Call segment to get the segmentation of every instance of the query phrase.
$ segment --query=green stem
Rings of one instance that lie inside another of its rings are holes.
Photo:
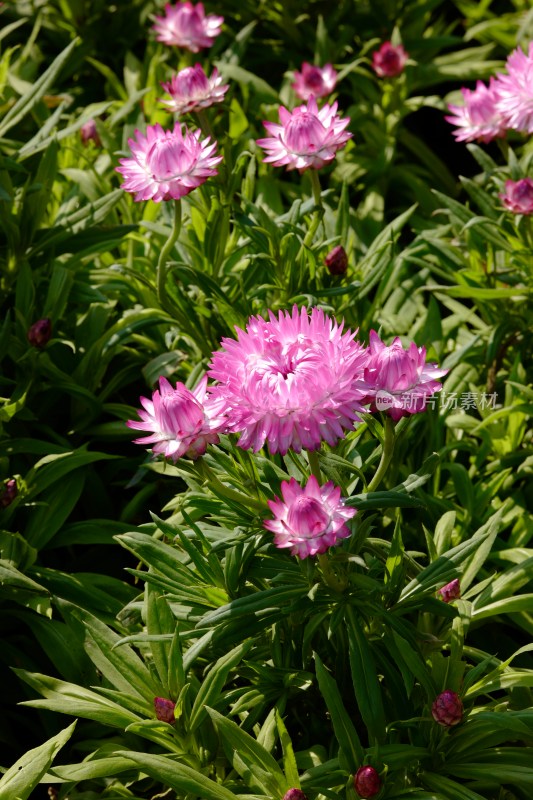
[[[384,424],[384,439],[382,449],[381,459],[375,474],[367,487],[367,492],[374,491],[380,483],[388,468],[393,454],[395,441],[395,434],[394,423],[391,417],[386,414]]]
[[[203,459],[199,459],[196,463],[199,475],[205,480],[209,487],[213,492],[242,505],[247,506],[259,511],[265,512],[265,503],[243,494],[232,489],[227,486],[220,481],[213,471]]]
[[[181,201],[177,198],[174,205],[174,218],[172,230],[170,236],[163,246],[160,253],[157,266],[156,278],[157,284],[157,296],[161,307],[168,311],[169,305],[165,287],[167,272],[167,264],[170,253],[179,236],[181,225]]]
[[[311,474],[315,476],[320,486],[322,478],[317,451],[307,451],[307,456]]]
[[[325,212],[321,196],[321,188],[317,170],[311,169],[309,174],[311,179],[313,195],[316,207],[312,221],[303,242],[303,244],[298,255],[300,255],[305,248],[311,245]]]
[[[326,585],[328,586],[336,592],[342,592],[346,587],[346,581],[338,577],[331,565],[327,553],[318,554],[317,558],[321,568]]]

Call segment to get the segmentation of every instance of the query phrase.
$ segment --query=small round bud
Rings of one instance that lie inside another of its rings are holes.
[[[3,489],[0,494],[0,507],[7,508],[14,501],[18,494],[18,490],[17,483],[15,479],[10,479],[4,484]]]
[[[459,579],[455,579],[439,589],[437,593],[444,602],[448,603],[456,599],[459,599],[461,595],[460,583]]]
[[[450,690],[444,690],[436,699],[432,705],[431,712],[434,720],[443,727],[450,727],[460,723],[463,716],[463,705],[461,700],[457,694]]]
[[[360,798],[371,798],[375,796],[380,792],[381,786],[381,780],[377,771],[374,767],[367,765],[359,768],[354,778],[354,788]]]
[[[52,331],[52,324],[50,318],[44,318],[37,321],[29,328],[27,335],[28,342],[34,347],[42,348],[47,344],[51,337]]]
[[[154,697],[154,706],[157,719],[160,721],[166,722],[173,725],[175,721],[174,708],[175,710],[175,703],[169,699],[158,697]]]
[[[342,245],[338,245],[328,252],[325,258],[325,264],[331,275],[341,275],[345,273],[347,269],[348,261],[346,252]]]
[[[83,144],[86,146],[89,141],[93,141],[97,147],[101,147],[102,143],[96,127],[95,119],[91,119],[80,127],[80,137]]]
[[[284,794],[283,800],[307,800],[306,795],[299,789],[295,788],[291,788]]]

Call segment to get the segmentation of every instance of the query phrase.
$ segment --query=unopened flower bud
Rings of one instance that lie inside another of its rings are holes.
[[[52,331],[52,324],[50,318],[43,318],[43,319],[36,321],[29,329],[27,335],[28,341],[33,347],[42,348],[47,344],[51,337]]]
[[[394,45],[389,41],[383,43],[379,49],[372,54],[372,65],[374,70],[379,77],[386,78],[396,77],[402,72],[409,57],[402,45]]]
[[[283,800],[307,800],[306,795],[299,789],[295,788],[291,788],[284,794]]]
[[[175,721],[174,708],[175,710],[175,703],[169,699],[158,697],[154,697],[154,705],[156,716],[159,721],[166,722],[173,725]]]
[[[377,795],[381,788],[381,780],[377,771],[374,767],[367,765],[359,768],[354,778],[354,788],[360,798],[371,798]]]
[[[3,490],[0,495],[0,507],[7,508],[14,501],[18,494],[18,490],[17,483],[15,479],[9,479],[4,485]]]
[[[444,727],[450,727],[460,723],[463,716],[463,705],[461,700],[457,694],[450,690],[444,690],[436,699],[432,705],[431,711],[433,718],[436,722]]]
[[[461,595],[460,583],[459,579],[455,579],[439,589],[437,593],[444,602],[448,603],[456,599],[459,599]]]
[[[80,127],[80,137],[83,144],[86,146],[89,141],[93,141],[97,147],[101,147],[102,143],[96,127],[95,119],[91,119]]]
[[[325,264],[331,275],[341,275],[345,273],[347,269],[348,261],[346,252],[342,245],[338,245],[331,250],[325,257]]]

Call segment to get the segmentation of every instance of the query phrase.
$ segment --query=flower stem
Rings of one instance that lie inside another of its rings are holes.
[[[308,461],[312,476],[313,474],[320,485],[321,484],[322,478],[318,457],[317,451],[307,451]]]
[[[386,414],[384,424],[384,439],[382,449],[381,459],[377,469],[371,481],[368,485],[366,490],[367,492],[374,491],[379,485],[387,470],[393,454],[395,441],[395,434],[394,423],[391,417]]]
[[[167,272],[167,264],[170,253],[179,236],[181,225],[181,202],[178,198],[174,204],[174,218],[172,230],[170,236],[161,249],[157,266],[157,296],[161,307],[168,311],[168,300],[165,287]]]
[[[331,565],[327,553],[318,554],[317,558],[321,568],[325,583],[328,586],[336,592],[342,592],[346,587],[346,581],[338,577]]]
[[[254,509],[255,510],[264,512],[265,508],[265,503],[232,489],[221,482],[213,471],[203,459],[200,459],[195,463],[198,470],[199,475],[204,479],[214,494],[218,494],[229,500]]]
[[[312,242],[324,215],[325,211],[322,201],[321,194],[321,188],[317,170],[311,169],[309,174],[311,179],[313,195],[316,207],[312,221],[303,242],[303,245],[299,253],[301,253],[304,248],[310,246]]]

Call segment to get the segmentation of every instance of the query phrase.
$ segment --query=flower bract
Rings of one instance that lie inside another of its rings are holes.
[[[215,39],[220,33],[224,18],[216,15],[205,15],[204,7],[202,3],[195,4],[188,2],[179,2],[174,6],[166,3],[164,16],[156,16],[153,28],[156,34],[156,40],[167,45],[181,47],[197,54],[201,49],[211,47]]]
[[[257,451],[267,442],[271,453],[287,453],[289,447],[300,453],[301,448],[316,449],[323,440],[333,445],[351,428],[362,408],[360,401],[361,393],[354,384],[361,375],[367,358],[366,351],[355,339],[351,331],[341,332],[344,327],[315,307],[309,315],[305,308],[299,309],[295,306],[292,313],[281,311],[277,317],[270,311],[268,322],[260,317],[252,317],[244,331],[237,328],[237,339],[223,338],[223,349],[214,353],[209,373],[217,382],[211,393],[223,403],[230,431],[241,434],[239,446]]]
[[[264,521],[264,527],[275,534],[274,543],[279,548],[291,548],[291,555],[296,555],[301,559],[323,553],[336,544],[339,539],[347,538],[352,533],[345,523],[356,514],[356,509],[345,506],[341,496],[341,490],[330,482],[320,487],[316,478],[312,475],[303,489],[294,478],[281,484],[282,499],[278,498],[269,502],[269,506],[276,519]]]
[[[162,87],[170,96],[169,100],[165,99],[161,100],[168,110],[181,115],[199,109],[206,108],[216,103],[222,102],[225,94],[230,86],[222,83],[222,78],[215,67],[209,79],[199,63],[192,67],[187,67],[173,76],[170,82],[163,83]]]
[[[444,118],[458,129],[452,132],[457,141],[463,142],[479,141],[487,143],[495,138],[504,136],[506,129],[503,118],[498,106],[499,92],[498,93],[499,82],[491,78],[488,86],[481,81],[477,81],[475,90],[464,88],[462,90],[464,105],[448,105],[452,115]]]
[[[498,90],[498,101],[497,106],[506,126],[514,130],[533,134],[533,41],[529,46],[529,51],[527,56],[519,46],[508,58],[506,64],[507,74],[499,74],[497,78]]]
[[[335,88],[338,76],[332,65],[328,63],[322,67],[315,66],[305,62],[301,66],[301,71],[295,71],[294,76],[295,80],[292,87],[300,99],[306,101],[312,96],[319,98],[325,97],[332,93]]]
[[[533,180],[530,178],[524,178],[517,181],[507,180],[505,184],[505,192],[499,196],[504,206],[509,210],[517,214],[529,215],[533,214]]]
[[[372,54],[372,66],[374,70],[379,77],[395,77],[402,73],[409,56],[402,45],[394,45],[389,41],[382,43],[379,49]]]

